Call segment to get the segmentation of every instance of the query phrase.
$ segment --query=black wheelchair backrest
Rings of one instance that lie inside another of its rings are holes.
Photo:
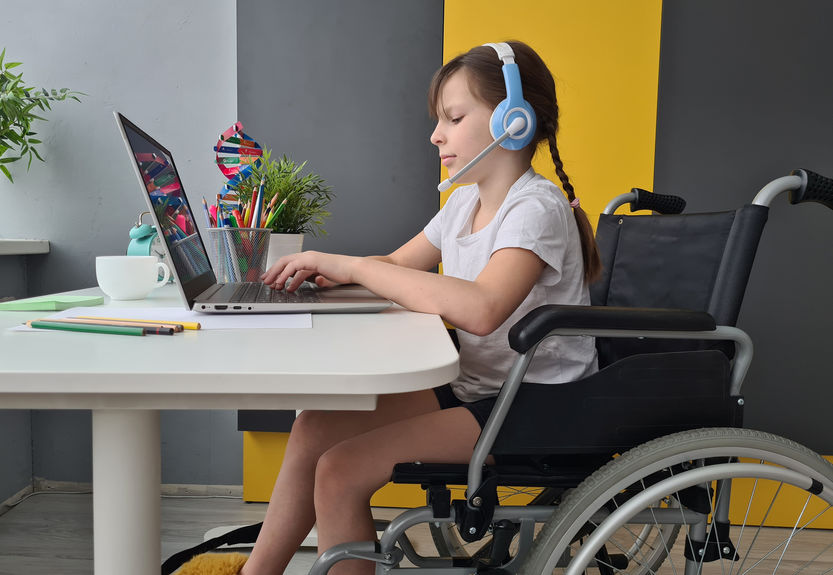
[[[767,206],[747,205],[735,211],[676,215],[630,215],[602,214],[599,219],[596,237],[602,257],[603,271],[601,278],[590,287],[592,305],[609,306],[686,309],[709,312],[719,325],[735,326],[760,237],[768,215]],[[702,349],[705,344],[683,341],[600,339],[597,343],[601,368],[619,359],[638,353],[644,353]]]

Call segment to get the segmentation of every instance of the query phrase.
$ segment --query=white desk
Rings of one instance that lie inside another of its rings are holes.
[[[62,332],[22,333],[5,329],[49,312],[0,312],[0,408],[89,409],[93,411],[94,564],[95,574],[157,575],[161,551],[159,530],[160,462],[159,409],[374,409],[378,394],[426,389],[451,381],[458,372],[458,356],[439,317],[396,308],[377,314],[313,315],[313,329],[272,329],[188,331],[171,336],[134,337]],[[142,301],[131,303],[138,307],[182,305],[174,286],[166,286]],[[96,287],[71,293],[100,295]]]

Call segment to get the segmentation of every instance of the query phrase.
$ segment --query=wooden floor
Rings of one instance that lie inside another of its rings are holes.
[[[92,549],[92,496],[88,494],[69,494],[47,493],[33,496],[0,517],[0,575],[88,575],[93,572]],[[206,531],[224,525],[245,525],[261,521],[266,509],[266,504],[247,504],[238,499],[189,497],[179,498],[163,497],[161,507],[162,539],[162,561],[177,552],[201,543]],[[833,532],[823,530],[808,534],[803,543],[806,547],[804,560],[808,560],[820,553],[812,569],[801,569],[802,575],[828,573],[833,572]],[[298,552],[287,570],[285,575],[306,575],[316,556],[315,549],[303,549]],[[427,554],[432,546],[427,531],[408,531],[418,551]],[[774,546],[785,537],[785,530],[766,529],[761,540],[761,544]],[[377,509],[373,512],[377,518],[391,519],[399,510]]]
[[[0,575],[89,575],[93,573],[92,494],[45,493],[32,496],[0,517]],[[247,525],[262,521],[267,506],[261,503],[247,504],[238,499],[187,497],[163,497],[161,504],[161,550],[160,563],[175,553],[199,544],[208,530],[227,525]],[[284,575],[306,575],[316,557],[316,549],[304,548],[297,552]],[[391,509],[374,510],[376,518],[391,519],[400,511]],[[428,543],[414,542],[422,551]]]
[[[49,493],[32,496],[0,517],[0,575],[89,575],[93,572],[92,495],[69,495]],[[164,497],[161,506],[162,542],[162,560],[177,552],[201,543],[205,532],[220,525],[242,525],[261,522],[266,509],[266,504],[247,504],[237,499],[205,498],[170,498]],[[314,549],[301,552],[286,575],[306,574],[315,557]]]

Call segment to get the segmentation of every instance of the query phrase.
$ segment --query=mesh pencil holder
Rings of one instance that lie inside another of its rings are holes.
[[[270,228],[235,228],[211,228],[207,230],[210,245],[209,249],[212,259],[212,265],[218,282],[222,283],[239,282],[257,282],[265,271],[270,232]]]

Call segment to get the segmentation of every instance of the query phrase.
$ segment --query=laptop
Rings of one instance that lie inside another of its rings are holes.
[[[260,282],[218,283],[171,153],[155,140],[118,112],[114,113],[142,191],[166,252],[166,259],[188,309],[206,313],[300,313],[377,312],[388,308],[393,304],[362,287],[354,285],[320,288],[306,282],[293,293],[272,289]],[[176,219],[170,217],[173,209]]]

